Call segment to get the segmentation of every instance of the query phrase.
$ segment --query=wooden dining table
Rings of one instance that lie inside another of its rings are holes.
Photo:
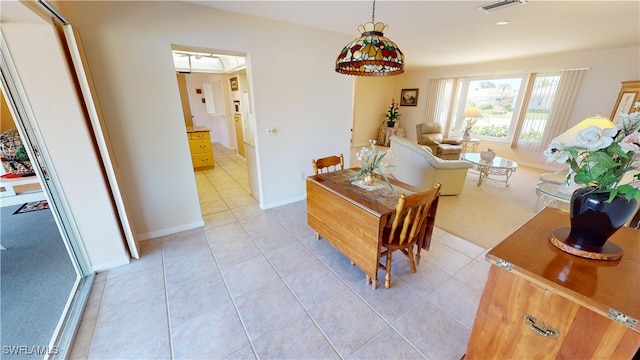
[[[390,178],[392,190],[381,177],[377,177],[373,189],[357,186],[351,178],[359,172],[356,168],[315,175],[307,178],[307,223],[314,231],[318,239],[324,239],[337,249],[354,264],[358,266],[366,275],[367,282],[371,282],[373,289],[377,288],[377,276],[382,246],[382,231],[390,222],[401,194],[410,195],[424,190]],[[431,241],[438,201],[438,197],[432,204],[427,220],[421,230],[417,244],[416,263],[420,263],[420,249],[428,250]]]

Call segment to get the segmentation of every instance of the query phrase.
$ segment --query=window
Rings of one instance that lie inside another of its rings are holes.
[[[528,105],[524,114],[521,130],[519,133],[518,144],[537,144],[541,142],[543,133],[545,132],[560,80],[561,76],[557,75],[539,75],[535,77],[534,83],[530,92],[528,101]]]
[[[462,86],[460,106],[457,113],[462,114],[467,107],[478,107],[484,116],[473,125],[471,133],[476,137],[499,141],[508,141],[511,137],[514,131],[517,119],[518,110],[521,102],[522,94],[521,89],[525,83],[524,76],[499,78],[492,79],[488,78],[475,79],[465,82]],[[462,127],[464,119],[460,118],[458,129]]]
[[[472,106],[481,109],[483,117],[475,122],[471,130],[471,136],[491,141],[509,143],[512,147],[526,148],[536,151],[545,147],[549,140],[562,132],[565,127],[579,89],[581,80],[586,69],[572,69],[558,72],[539,74],[535,73],[516,76],[488,77],[431,80],[429,86],[435,92],[435,99],[427,104],[427,114],[432,114],[434,121],[441,123],[451,137],[462,137],[465,119],[461,115],[465,109]]]

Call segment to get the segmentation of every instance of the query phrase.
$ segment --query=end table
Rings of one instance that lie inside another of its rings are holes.
[[[378,145],[388,147],[390,144],[390,137],[393,136],[405,137],[405,129],[398,127],[390,127],[384,126],[380,128],[378,136],[377,143]]]

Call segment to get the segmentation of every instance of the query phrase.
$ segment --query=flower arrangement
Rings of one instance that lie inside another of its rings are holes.
[[[395,125],[397,121],[398,122],[401,115],[399,112],[399,107],[398,103],[395,103],[395,101],[392,97],[392,102],[387,111],[383,115],[383,119],[384,117],[383,123],[385,123],[390,127],[396,126]]]
[[[631,114],[625,113],[619,114],[614,127],[602,129],[596,126],[590,126],[579,131],[573,143],[563,144],[552,141],[550,145],[544,152],[548,162],[555,161],[569,164],[575,183],[592,187],[594,192],[609,193],[608,203],[618,194],[624,195],[627,200],[635,199],[640,200],[640,188],[630,183],[620,184],[622,177],[628,172],[638,169],[637,162],[640,158],[640,110]],[[640,172],[632,177],[640,181]],[[640,108],[640,101],[634,105],[636,109]]]
[[[365,185],[372,185],[367,183],[369,178],[372,181],[374,173],[378,173],[385,181],[390,188],[393,189],[384,171],[385,168],[390,167],[388,163],[382,160],[387,155],[392,156],[391,150],[383,151],[379,150],[376,146],[376,140],[369,140],[370,148],[364,147],[357,153],[357,159],[362,162],[359,172],[350,180],[355,181],[362,180]]]

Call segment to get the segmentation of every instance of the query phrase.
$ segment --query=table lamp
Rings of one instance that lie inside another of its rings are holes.
[[[470,130],[477,120],[477,118],[481,118],[483,116],[479,108],[475,107],[469,107],[464,111],[462,115],[465,119],[465,126],[463,135],[463,139],[467,140],[470,139]]]

